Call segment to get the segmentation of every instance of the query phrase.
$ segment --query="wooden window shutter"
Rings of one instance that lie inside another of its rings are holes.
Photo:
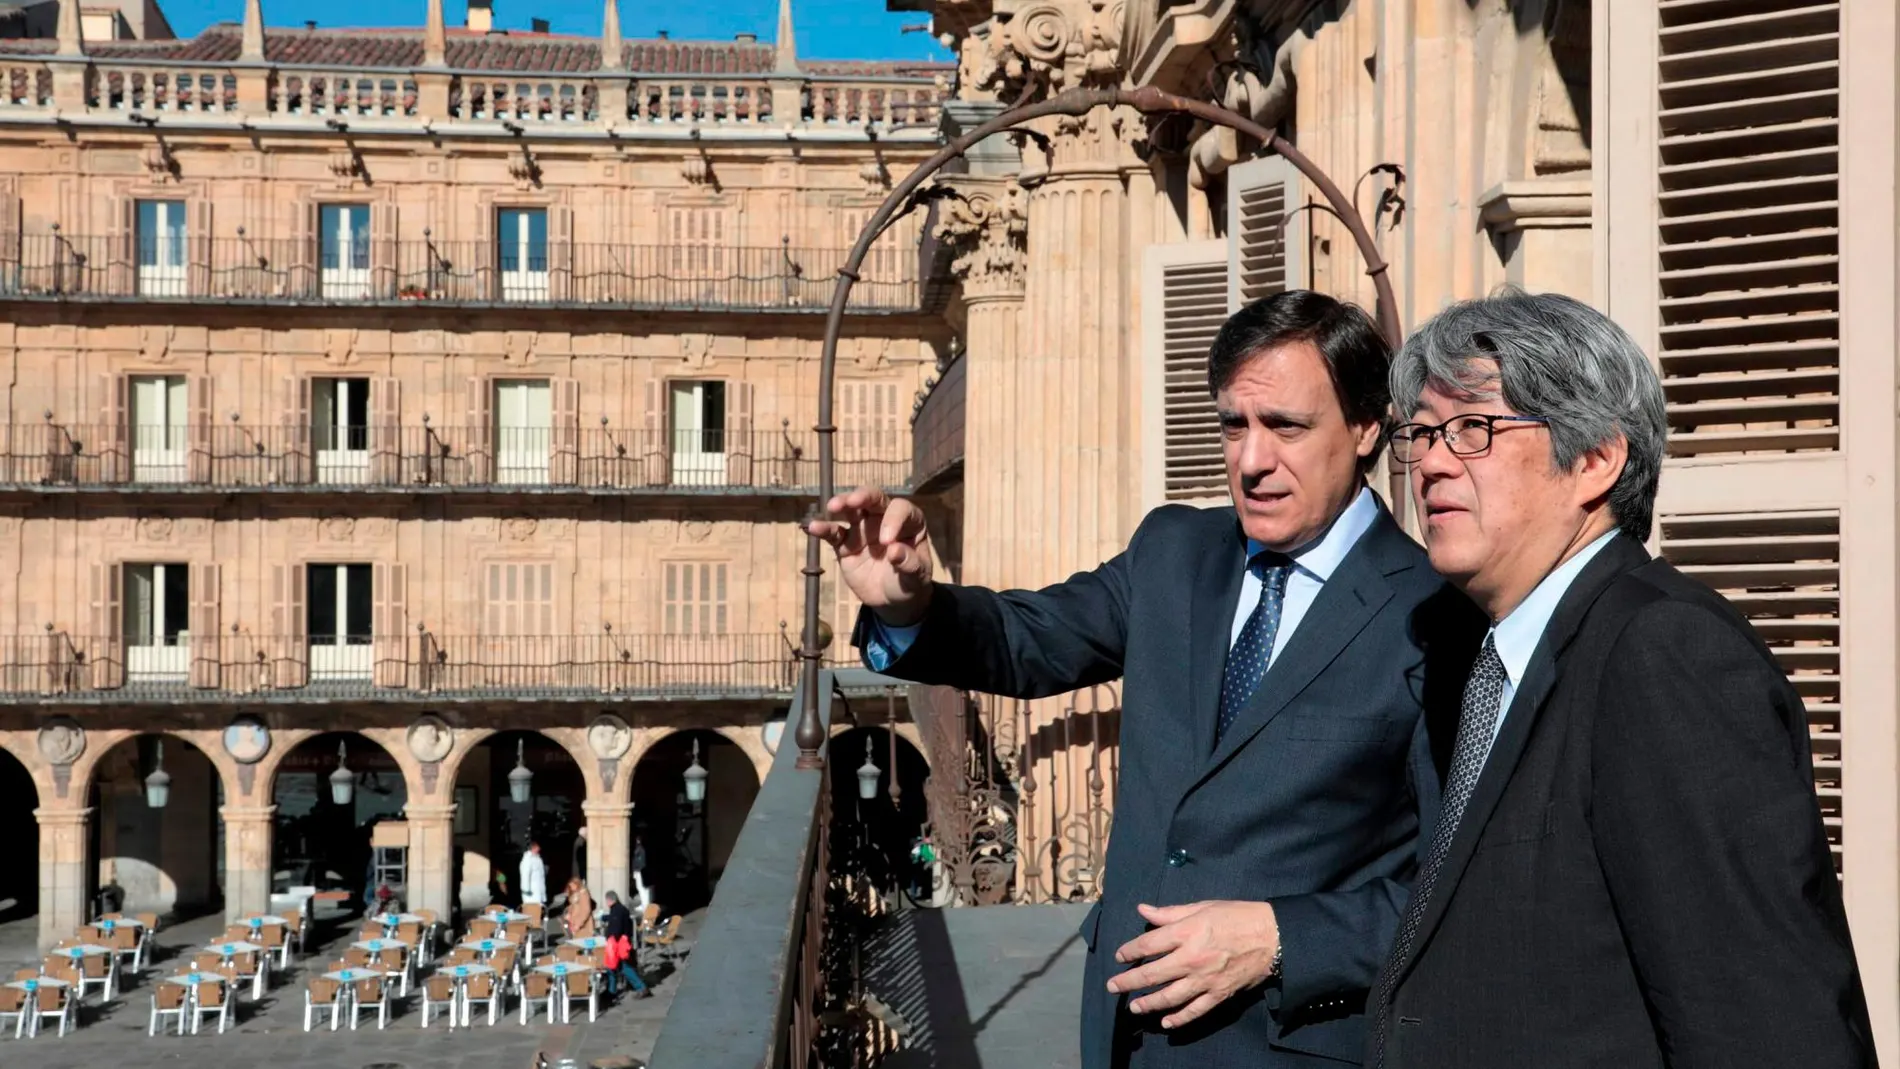
[[[93,563],[90,568],[90,598],[91,634],[86,644],[85,656],[90,666],[92,688],[113,689],[122,685],[124,664],[122,585],[123,581],[123,566],[117,563]]]
[[[407,566],[400,563],[374,565],[372,576],[373,615],[372,624],[374,654],[373,669],[373,685],[380,687],[405,687],[407,683],[409,629],[406,610]]]
[[[459,291],[451,295],[458,299],[494,300],[499,295],[500,283],[498,268],[498,210],[491,202],[482,206],[475,214],[475,263],[474,292],[465,292],[460,288],[469,284],[459,277],[456,283]]]
[[[574,213],[571,207],[557,205],[547,208],[547,257],[550,299],[558,301],[573,300],[574,254]]]
[[[315,203],[299,203],[293,207],[292,228],[291,270],[284,284],[287,290],[282,296],[309,297],[320,294],[320,252],[319,247],[321,230],[320,217],[321,206]]]
[[[21,197],[14,193],[0,193],[0,292],[15,292],[20,287],[23,258],[23,202]]]
[[[373,483],[387,486],[400,484],[404,454],[404,431],[401,421],[401,380],[391,377],[375,377],[370,380],[368,404],[368,444],[370,451],[370,477]],[[424,443],[417,442],[416,449],[424,449]]]
[[[466,425],[462,434],[471,485],[484,485],[490,482],[493,450],[491,444],[494,428],[494,384],[483,376],[472,376],[467,382]]]
[[[1149,508],[1174,501],[1214,504],[1229,500],[1218,417],[1208,386],[1207,361],[1210,346],[1229,313],[1229,252],[1227,242],[1212,241],[1149,246],[1144,252],[1142,280],[1142,501]]]
[[[282,377],[280,407],[283,439],[279,451],[278,482],[291,485],[308,483],[314,469],[311,436],[310,381],[301,375],[288,374]]]
[[[647,381],[644,388],[645,411],[642,433],[645,483],[649,486],[663,486],[669,482],[670,457],[667,410],[667,384],[664,379],[656,378]]]
[[[375,203],[370,205],[370,236],[369,249],[371,274],[370,297],[377,299],[391,299],[397,295],[399,220],[399,207],[392,203]]]
[[[187,377],[187,447],[187,475],[189,482],[207,484],[213,481],[215,456],[214,441],[215,416],[214,411],[214,381],[209,374],[192,374]]]
[[[306,567],[302,564],[281,564],[272,566],[272,580],[273,684],[278,687],[302,687],[307,679],[308,656],[306,592]]]
[[[97,430],[99,441],[98,449],[102,480],[113,483],[125,481],[130,474],[130,382],[127,376],[115,373],[104,373],[99,376],[101,426]]]
[[[112,260],[108,273],[108,285],[111,295],[127,296],[137,293],[138,245],[138,199],[127,197],[119,202],[113,245]]]
[[[755,446],[754,416],[755,392],[753,384],[741,381],[728,381],[725,388],[726,414],[726,457],[728,486],[753,486]]]
[[[662,620],[664,633],[679,636],[706,636],[727,633],[729,624],[728,593],[728,564],[721,562],[666,562],[664,566]]]
[[[222,635],[220,605],[221,593],[221,566],[217,564],[193,564],[188,571],[189,625],[191,629],[189,679],[193,687],[211,689],[219,687],[222,681]]]
[[[1832,511],[1793,511],[1744,514],[1663,515],[1660,520],[1662,555],[1684,573],[1714,588],[1751,622],[1805,702],[1815,784],[1830,845],[1838,871],[1842,865],[1844,724],[1841,682],[1841,542],[1839,513]]]
[[[1667,403],[1670,456],[1839,449],[1839,53],[1840,5],[1764,5],[1737,19],[1725,4],[1663,4],[1657,11],[1656,215],[1658,227],[1657,350]]]
[[[1259,298],[1307,286],[1305,252],[1309,220],[1306,212],[1287,218],[1302,202],[1301,176],[1295,167],[1279,156],[1269,156],[1240,163],[1227,171],[1228,246],[1227,267],[1229,290],[1226,310],[1233,312]]]
[[[860,458],[863,414],[866,408],[866,384],[863,380],[851,379],[838,382],[836,388],[836,416],[834,423],[837,428],[835,445],[837,458],[841,461],[857,462]]]
[[[195,296],[215,296],[214,287],[221,292],[230,289],[225,280],[215,277],[214,270],[218,267],[213,229],[214,201],[207,197],[190,201],[189,209],[186,257],[189,271],[189,293]]]
[[[574,378],[554,378],[550,383],[551,434],[550,478],[553,483],[572,486],[578,481],[580,450],[580,383]]]
[[[548,562],[510,562],[490,562],[487,568],[485,599],[485,635],[492,638],[544,637],[552,634],[554,612],[552,578],[552,564]]]

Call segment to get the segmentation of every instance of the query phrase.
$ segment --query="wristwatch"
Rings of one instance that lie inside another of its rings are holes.
[[[1283,942],[1276,945],[1275,952],[1270,963],[1269,978],[1276,977],[1281,975],[1284,944]]]

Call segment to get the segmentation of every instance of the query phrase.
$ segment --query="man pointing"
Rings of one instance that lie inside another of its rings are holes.
[[[1389,352],[1364,313],[1322,295],[1298,290],[1257,301],[1229,319],[1209,352],[1209,386],[1218,406],[1232,508],[1165,507],[1149,514],[1116,558],[1044,590],[996,592],[933,580],[925,517],[914,505],[866,488],[836,497],[810,531],[836,546],[842,577],[865,606],[854,636],[870,667],[910,680],[1031,699],[1125,677],[1118,804],[1100,900],[1081,926],[1087,947],[1081,1041],[1085,1067],[1227,1064],[1297,1067],[1359,1062],[1364,1045],[1366,997],[1407,898],[1421,823],[1429,823],[1439,791],[1420,713],[1439,677],[1427,643],[1476,614],[1438,621],[1434,604],[1449,591],[1364,483],[1383,441]]]

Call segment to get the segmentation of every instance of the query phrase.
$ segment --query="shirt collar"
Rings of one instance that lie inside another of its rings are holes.
[[[1370,489],[1362,486],[1361,491],[1321,536],[1290,554],[1295,567],[1323,583],[1327,581],[1364,533],[1370,528],[1378,516],[1379,506],[1376,497]],[[1266,546],[1250,538],[1247,543],[1248,560],[1267,550]]]
[[[1513,687],[1520,685],[1531,659],[1556,608],[1581,571],[1619,533],[1614,528],[1587,545],[1547,575],[1524,600],[1492,628],[1491,635],[1500,660]]]

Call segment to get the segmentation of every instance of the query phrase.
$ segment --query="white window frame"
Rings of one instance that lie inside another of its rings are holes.
[[[179,375],[135,375],[129,377],[128,392],[130,402],[126,416],[132,447],[133,481],[148,483],[173,483],[186,481],[188,476],[188,379]]]
[[[176,562],[122,564],[124,597],[121,610],[126,662],[127,682],[179,682],[188,679],[190,666],[190,581],[188,564]],[[186,603],[175,607],[167,592],[174,570],[185,577],[178,594]],[[165,621],[175,611],[186,627],[168,630]],[[136,592],[143,583],[152,593],[148,604],[141,606]],[[147,615],[143,621],[139,619],[141,607]]]
[[[150,198],[137,200],[135,206],[135,237],[139,295],[145,296],[177,297],[186,295],[188,283],[186,264],[187,222],[185,201]]]
[[[369,482],[370,452],[368,447],[370,379],[362,377],[319,377],[311,380],[311,426],[319,484],[360,484]],[[359,393],[362,423],[352,422],[350,413],[352,393]]]
[[[314,618],[317,571],[335,573],[333,614],[341,634],[322,635],[317,633],[313,621],[307,617],[310,677],[312,682],[363,680],[371,678],[373,669],[374,571],[368,564],[317,562],[306,565],[306,590],[311,591],[307,614]],[[358,581],[370,590],[368,611],[361,630],[352,629],[349,618],[350,592]]]
[[[540,485],[549,482],[553,426],[552,417],[553,383],[547,379],[499,379],[494,382],[494,408],[495,482],[506,485]]]
[[[328,203],[319,205],[320,281],[322,298],[332,300],[360,300],[370,297],[370,205],[361,203]]]
[[[672,482],[676,485],[695,486],[723,486],[727,483],[726,439],[730,416],[727,404],[727,385],[724,380],[670,380],[667,384],[667,417],[670,430]]]
[[[512,246],[516,265],[513,270],[501,269],[501,301],[541,302],[549,299],[549,211],[541,207],[508,207],[497,210],[497,265],[506,264],[505,252]],[[533,218],[540,218],[542,239],[537,255],[533,238]]]

